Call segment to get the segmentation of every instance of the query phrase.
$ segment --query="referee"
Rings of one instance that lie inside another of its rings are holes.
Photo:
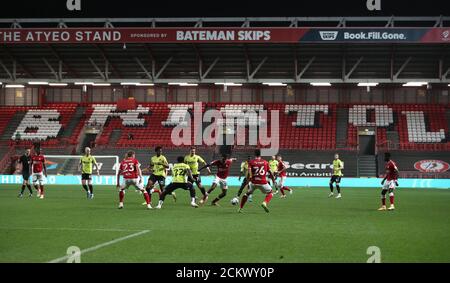
[[[32,197],[32,190],[31,186],[29,182],[30,175],[31,151],[30,149],[27,149],[24,154],[20,157],[19,162],[22,166],[22,173],[23,181],[22,185],[21,190],[18,196],[19,198],[23,197],[24,189],[25,191],[25,186],[28,188],[29,192],[29,197]]]
[[[85,155],[82,156],[79,163],[78,170],[81,171],[81,179],[83,189],[87,192],[87,197],[88,199],[92,199],[94,198],[92,181],[92,176],[93,166],[94,164],[97,172],[97,175],[99,175],[99,167],[94,156],[91,155],[91,150],[88,146],[85,149]]]

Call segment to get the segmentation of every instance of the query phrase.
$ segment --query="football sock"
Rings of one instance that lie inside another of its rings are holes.
[[[285,195],[283,186],[280,190],[282,196],[283,195],[284,196]]]
[[[119,192],[119,200],[122,204],[124,197],[124,192],[125,191],[121,190]]]
[[[242,192],[247,185],[246,182],[243,182],[241,185],[237,195],[239,198],[240,196],[242,193]]]
[[[282,189],[287,191],[291,191],[291,189],[287,187],[283,186],[285,187],[282,187]]]
[[[205,191],[204,187],[199,187],[200,190],[203,196],[206,194],[206,189]]]
[[[93,194],[93,185],[91,184],[89,184],[88,187],[91,194]]]
[[[20,194],[22,195],[25,189],[25,185],[22,185]]]
[[[190,192],[190,197],[195,200],[195,189],[193,187],[189,190]]]
[[[191,203],[195,203],[195,197],[191,197]]]
[[[42,185],[40,186],[41,192],[41,196],[44,195],[44,186]]]
[[[30,194],[34,193],[32,191],[32,189],[30,185],[31,184],[28,184],[26,185],[28,189]]]
[[[143,195],[145,200],[147,204],[150,204],[150,198],[148,193],[146,192],[144,192]]]
[[[340,187],[337,183],[336,186],[336,188],[339,195],[340,193]]]
[[[271,200],[273,196],[273,194],[271,191],[270,193],[266,195],[264,202],[266,202],[267,205]]]
[[[241,200],[240,207],[241,208],[243,208],[248,198],[247,194],[245,194],[242,198]]]
[[[385,206],[386,204],[386,199],[384,196],[382,199],[382,205]]]
[[[394,203],[394,194],[392,193],[389,194],[390,200],[390,204],[393,205]]]
[[[331,182],[329,185],[331,193],[333,193],[333,189],[334,191],[333,186],[333,185]]]
[[[87,193],[88,191],[88,186],[86,185],[82,185],[82,186]]]

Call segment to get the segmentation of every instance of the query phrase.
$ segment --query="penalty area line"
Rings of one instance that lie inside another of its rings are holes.
[[[135,233],[119,238],[100,244],[86,249],[81,250],[79,254],[80,256],[83,254],[97,250],[101,248],[115,244],[122,241],[148,233],[151,230],[144,230],[139,232]],[[65,255],[67,256],[60,257],[47,262],[48,263],[57,263],[65,261],[74,255]]]

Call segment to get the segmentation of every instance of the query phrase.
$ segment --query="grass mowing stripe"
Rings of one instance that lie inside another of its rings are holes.
[[[80,251],[80,256],[83,254],[97,250],[104,247],[109,246],[128,239],[142,235],[147,233],[151,231],[149,230],[144,230],[139,232],[122,237],[91,247]],[[73,255],[67,255],[50,261],[47,263],[58,263],[66,260]]]
[[[67,231],[90,231],[111,232],[133,232],[140,231],[142,230],[134,229],[117,229],[111,228],[113,229],[104,228],[106,229],[98,228],[63,228],[53,227],[55,228],[47,227],[0,227],[0,230],[46,230]]]

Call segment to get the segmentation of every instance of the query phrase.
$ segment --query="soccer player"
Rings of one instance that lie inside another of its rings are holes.
[[[284,183],[287,177],[287,176],[286,172],[287,168],[286,164],[283,162],[281,154],[277,156],[278,163],[277,167],[277,171],[276,176],[277,174],[280,178],[279,182],[275,184],[277,185],[274,186],[278,187],[281,193],[281,198],[286,198],[286,196],[285,191],[289,191],[290,194],[292,194],[293,190],[289,188],[285,186],[284,187]]]
[[[255,152],[255,159],[251,160],[249,163],[248,177],[250,181],[248,190],[241,200],[240,207],[238,212],[242,212],[242,210],[249,196],[252,195],[255,189],[259,189],[262,193],[266,195],[264,200],[261,205],[264,210],[268,213],[269,212],[268,205],[273,196],[272,189],[268,182],[266,178],[268,172],[273,184],[275,184],[275,178],[271,171],[269,170],[269,166],[267,161],[261,158],[261,152],[258,148]]]
[[[189,178],[188,181],[193,184],[195,183],[200,190],[204,197],[206,194],[205,188],[202,185],[201,180],[200,173],[198,169],[199,167],[199,163],[205,165],[207,164],[204,159],[200,156],[196,154],[196,148],[192,147],[190,151],[190,154],[185,156],[184,159],[184,163],[186,163],[190,168],[192,174],[192,178]],[[209,174],[211,174],[211,172],[209,168],[207,168]]]
[[[211,204],[218,207],[218,201],[226,196],[228,188],[226,179],[227,179],[232,162],[236,160],[236,158],[228,158],[226,154],[222,154],[222,158],[214,161],[202,167],[200,170],[213,166],[217,166],[217,171],[216,176],[210,188],[206,194],[199,203],[206,203],[209,195],[219,184],[223,192],[219,196],[214,199]]]
[[[336,187],[338,194],[335,199],[337,199],[341,198],[340,183],[342,176],[343,176],[342,171],[343,167],[343,163],[339,158],[339,154],[336,153],[334,156],[332,172],[332,176],[329,183],[330,191],[329,197],[332,197],[334,194],[333,189],[334,191],[333,184],[334,183],[336,183]]]
[[[177,157],[177,163],[173,165],[172,170],[172,177],[173,175],[172,181],[164,190],[161,194],[158,205],[156,207],[157,209],[161,209],[167,194],[171,194],[175,189],[181,188],[185,190],[189,190],[191,199],[191,207],[197,208],[198,206],[195,201],[195,190],[192,183],[188,182],[186,178],[193,178],[192,173],[189,165],[185,164],[184,161],[185,158],[182,156]]]
[[[143,178],[142,173],[140,167],[140,163],[136,160],[134,151],[128,151],[125,159],[120,163],[119,172],[117,176],[117,187],[119,190],[119,209],[122,209],[124,207],[123,203],[125,191],[129,186],[133,186],[141,191],[144,197],[148,209],[153,209],[150,203],[150,199],[149,195],[143,186]],[[120,175],[123,175],[123,182],[120,186]]]
[[[97,172],[97,175],[99,175],[99,167],[94,156],[91,155],[91,149],[88,147],[85,148],[85,153],[80,159],[80,161],[78,166],[78,170],[82,172],[81,177],[82,186],[86,192],[87,194],[87,198],[89,199],[93,199],[94,197],[92,181],[92,177],[93,165],[94,165]]]
[[[275,156],[272,156],[270,161],[269,162],[269,169],[275,177],[275,181],[277,177],[278,166],[279,162],[277,159],[277,156],[273,155]],[[274,195],[278,193],[278,187],[275,182],[273,185],[273,186],[275,189]]]
[[[27,149],[24,154],[20,157],[19,162],[22,166],[22,173],[23,181],[22,185],[21,190],[18,196],[19,198],[23,197],[23,192],[24,194],[25,187],[27,187],[29,191],[29,197],[32,197],[33,192],[31,186],[29,182],[30,174],[30,169],[31,155],[30,157],[31,150]]]
[[[391,154],[386,152],[384,158],[386,163],[385,166],[385,170],[386,174],[384,178],[381,183],[383,187],[382,186],[381,196],[382,206],[377,210],[382,211],[386,211],[386,195],[389,191],[390,205],[389,210],[391,211],[395,209],[394,204],[394,191],[398,183],[398,169],[396,164],[391,158]]]
[[[169,164],[166,158],[162,153],[162,147],[158,145],[155,149],[155,155],[151,157],[150,164],[149,168],[151,173],[147,183],[146,190],[149,195],[151,203],[151,197],[152,193],[158,193],[160,196],[163,191],[165,186],[165,180],[167,173],[167,169],[169,168]],[[159,186],[159,190],[153,188],[157,182]],[[176,202],[176,196],[174,192],[172,195]]]
[[[43,176],[47,177],[47,174],[45,162],[45,157],[41,154],[41,150],[42,149],[38,148],[35,150],[35,154],[31,157],[32,169],[32,178],[33,184],[35,188],[38,191],[37,196],[41,199],[45,198],[44,197]]]
[[[238,192],[236,197],[239,198],[240,198],[241,195],[244,188],[248,186],[249,181],[247,177],[248,173],[248,164],[251,159],[251,156],[248,156],[246,160],[241,163],[241,167],[240,174],[238,178],[239,182],[240,181],[242,176],[244,176],[244,178],[241,184],[241,186]],[[251,201],[250,198],[249,201]]]

